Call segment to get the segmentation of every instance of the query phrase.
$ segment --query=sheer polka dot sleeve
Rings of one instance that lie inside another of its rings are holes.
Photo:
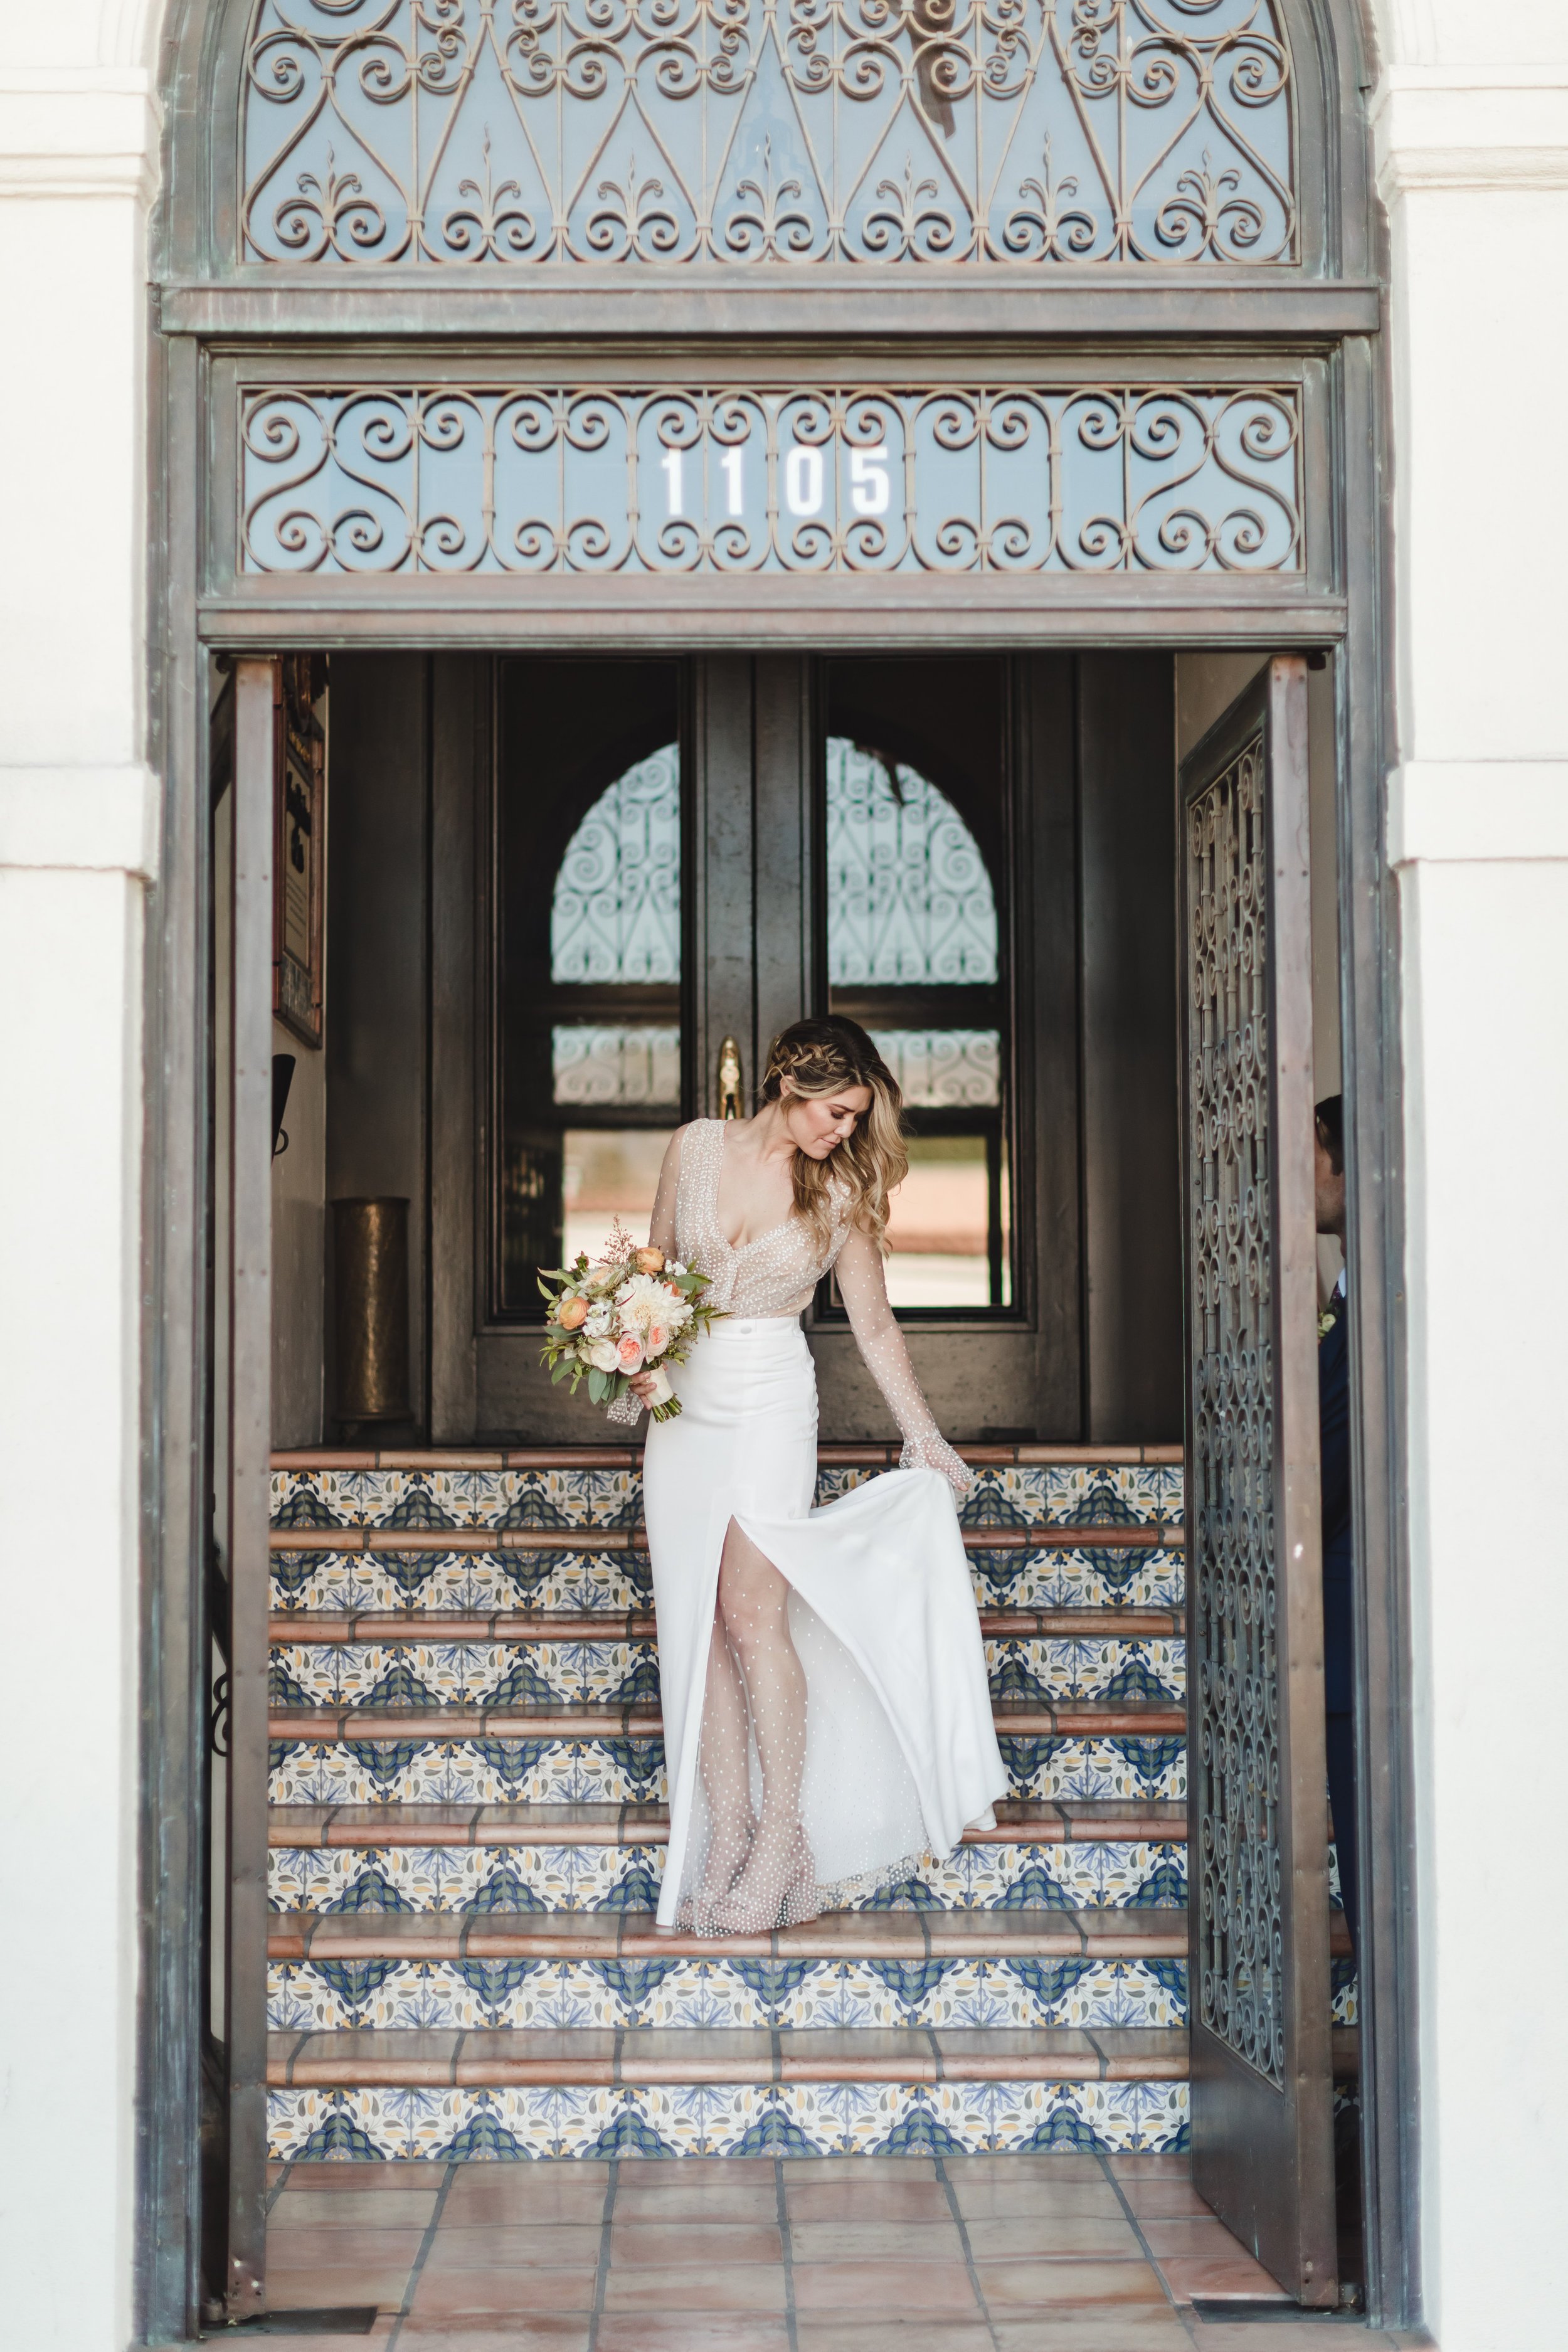
[[[901,1467],[932,1467],[947,1478],[960,1496],[968,1490],[972,1476],[956,1451],[943,1440],[913,1370],[904,1339],[889,1302],[881,1255],[868,1234],[854,1229],[846,1237],[837,1261],[838,1285],[859,1349],[894,1417],[904,1440]]]

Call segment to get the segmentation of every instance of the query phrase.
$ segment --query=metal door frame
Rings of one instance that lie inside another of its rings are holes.
[[[201,1759],[206,1731],[205,1417],[207,1081],[205,957],[214,886],[206,839],[208,656],[357,645],[522,650],[547,614],[558,646],[646,653],[650,643],[745,653],[824,635],[845,650],[906,651],[954,641],[953,617],[914,586],[825,598],[810,579],[784,579],[746,600],[648,593],[618,600],[441,594],[419,598],[212,593],[211,488],[230,461],[215,395],[244,355],[292,369],[328,346],[360,368],[397,351],[474,358],[526,345],[591,376],[620,352],[693,365],[724,311],[723,363],[807,372],[925,367],[979,380],[995,364],[1146,372],[1157,381],[1228,365],[1310,374],[1322,387],[1308,471],[1310,535],[1329,575],[1305,594],[1244,583],[1064,581],[959,603],[963,635],[992,646],[1335,651],[1342,1034],[1344,1038],[1358,1595],[1357,1694],[1363,1855],[1362,2074],[1370,2307],[1390,2325],[1417,2317],[1417,2125],[1406,1529],[1397,1466],[1405,1452],[1403,1185],[1397,904],[1384,854],[1384,781],[1392,740],[1384,468],[1388,419],[1386,299],[1362,100],[1371,47],[1355,0],[1283,0],[1303,90],[1304,262],[1289,268],[1149,277],[1102,271],[1025,284],[950,273],[874,285],[863,272],[645,284],[628,299],[597,278],[505,286],[311,279],[302,272],[227,268],[206,171],[215,93],[225,88],[245,0],[174,0],[166,48],[164,196],[155,239],[150,343],[149,757],[164,779],[163,865],[149,903],[144,1021],[142,1937],[136,2322],[145,2340],[177,2340],[195,2316],[200,2116]],[[264,1222],[265,1189],[245,1214]]]

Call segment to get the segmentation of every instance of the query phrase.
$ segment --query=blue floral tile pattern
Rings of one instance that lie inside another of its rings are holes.
[[[269,1857],[269,1901],[280,1912],[641,1911],[656,1909],[664,1858],[663,1845],[542,1843],[500,1847],[396,1845],[368,1847],[274,1847]],[[862,1911],[1068,1909],[1100,1906],[1139,1908],[1181,1906],[1186,1895],[1184,1847],[1171,1843],[1140,1842],[966,1844],[941,1862],[928,1858],[908,1877],[846,1906]]]
[[[1188,2099],[1184,2082],[1078,2083],[843,2084],[410,2090],[277,2089],[268,2095],[269,2152],[274,2159],[509,2160],[773,2154],[789,2157],[841,2154],[930,2156],[934,2153],[1078,2150],[1181,2152],[1187,2147]]]
[[[998,1741],[1016,1794],[1041,1799],[1184,1801],[1187,1794],[1185,1738],[1021,1736],[1002,1731]]]
[[[858,1960],[700,1959],[609,1962],[561,1958],[425,1961],[386,1958],[272,1964],[268,1979],[268,2023],[273,2031],[554,2029],[711,2029],[1177,2027],[1186,2023],[1186,1963],[1179,1959],[963,1959],[906,1964]]]
[[[470,1739],[447,1742],[416,1738],[346,1742],[275,1741],[270,1751],[269,1801],[271,1804],[660,1801],[667,1799],[663,1743],[658,1738],[598,1738],[579,1739],[546,1738]]]
[[[653,1642],[591,1640],[531,1642],[279,1644],[272,1649],[271,1699],[273,1706],[372,1707],[397,1704],[436,1706],[483,1706],[497,1707],[560,1702],[628,1706],[658,1701],[657,1651]]]
[[[552,1549],[534,1551],[432,1552],[274,1552],[271,1559],[271,1607],[275,1612],[360,1612],[482,1614],[514,1610],[637,1611],[651,1607],[651,1570],[646,1552],[597,1552]]]

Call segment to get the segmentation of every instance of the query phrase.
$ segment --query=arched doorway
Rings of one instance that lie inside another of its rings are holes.
[[[897,11],[870,42],[876,90],[854,86],[851,13],[835,6],[820,40],[758,0],[738,49],[706,11],[672,67],[660,42],[474,3],[432,32],[414,8],[247,4],[184,10],[174,48],[157,379],[167,547],[154,676],[174,820],[163,895],[163,1001],[187,1024],[161,1095],[160,1315],[189,1341],[161,1371],[156,1456],[168,1527],[202,1524],[211,1332],[188,1233],[168,1202],[206,1198],[208,1105],[192,973],[205,968],[214,867],[205,823],[210,755],[194,680],[209,656],[398,648],[460,667],[469,747],[502,719],[482,680],[528,655],[689,662],[705,672],[689,702],[680,789],[706,862],[679,1016],[549,1021],[552,1102],[589,1083],[557,1029],[680,1031],[683,1100],[700,1101],[722,1036],[758,1040],[814,995],[874,986],[833,973],[832,907],[814,900],[816,791],[858,744],[941,792],[979,845],[1003,929],[995,977],[918,978],[909,1003],[869,1007],[925,1073],[932,1138],[984,1153],[984,1295],[911,1310],[969,1319],[951,1359],[967,1392],[978,1362],[1029,1411],[976,1419],[1001,1431],[1050,1421],[1088,1396],[1092,1258],[1044,1244],[1092,1194],[1091,1121],[1047,1121],[1084,1050],[1083,955],[1047,956],[1090,919],[1078,828],[1119,764],[1109,661],[1327,651],[1333,664],[1347,1073],[1360,1198],[1360,1397],[1374,1422],[1388,1386],[1390,1238],[1373,1213],[1391,1083],[1374,865],[1380,709],[1375,549],[1347,518],[1375,512],[1377,294],[1352,25],[1329,8],[1229,0],[1182,13],[1039,5],[1024,32]],[[1397,1773],[1393,1794],[1363,1797],[1377,1895],[1363,1965],[1375,2300],[1392,2314],[1404,2184]],[[173,2018],[201,2008],[197,1844],[154,1892],[170,2089],[154,2122],[150,2207],[165,2218],[158,2309],[189,2308],[196,2258],[176,2213],[198,2123],[197,2063]],[[879,688],[833,671],[958,652],[1004,670],[1009,782],[994,831],[924,732],[902,733]],[[1397,1594],[1380,1448],[1361,1460],[1363,1738],[1395,1759]],[[227,1450],[230,1590],[265,1560],[263,1401],[244,1381],[246,1318],[262,1310],[233,1272],[219,1415],[247,1433]],[[155,1708],[157,1752],[199,1741],[211,1617],[197,1535],[156,1559],[154,1582],[187,1598],[192,1647],[167,1664]],[[965,1098],[942,1100],[931,1040],[995,1040],[963,1045]],[[467,1339],[489,1345],[472,1299],[503,1263],[468,1247]],[[680,737],[665,728],[598,782],[600,793]],[[1039,888],[1074,877],[1061,924],[1038,921]],[[470,1187],[465,1244],[506,1193]],[[999,992],[958,1018],[944,987]],[[837,1337],[830,1298],[813,1335],[829,1366]],[[718,824],[746,773],[746,825]],[[1013,812],[1057,828],[1024,845]],[[1047,967],[1073,1016],[1052,1025]]]

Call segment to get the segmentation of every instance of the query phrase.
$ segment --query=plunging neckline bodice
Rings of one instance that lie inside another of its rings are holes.
[[[709,1275],[712,1301],[729,1315],[758,1319],[798,1315],[807,1305],[816,1287],[838,1255],[847,1228],[840,1219],[825,1254],[810,1226],[793,1210],[773,1226],[744,1243],[731,1242],[721,1227],[718,1203],[725,1143],[725,1121],[699,1119],[688,1128],[682,1140],[676,1204],[676,1243],[679,1258]]]

